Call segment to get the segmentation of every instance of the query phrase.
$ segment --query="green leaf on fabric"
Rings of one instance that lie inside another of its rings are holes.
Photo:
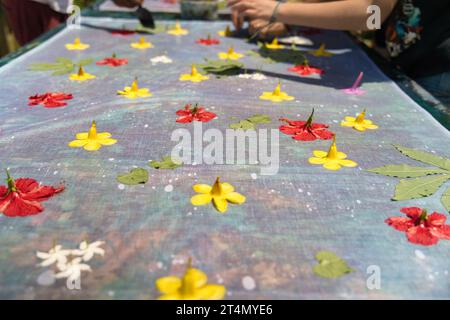
[[[449,212],[450,212],[450,186],[443,194],[441,198],[441,201],[445,209]]]
[[[313,272],[317,275],[324,278],[337,278],[344,275],[354,271],[354,270],[349,267],[345,260],[344,260],[335,254],[331,252],[327,251],[320,251],[316,253],[315,259],[320,263],[313,267]]]
[[[151,161],[147,164],[150,166],[156,169],[170,169],[172,170],[182,166],[182,162],[180,161],[172,161],[174,160],[170,157],[172,156],[164,156],[161,161]]]
[[[67,58],[60,57],[55,59],[55,62],[51,63],[36,63],[30,65],[29,70],[34,71],[53,71],[52,75],[55,76],[61,75],[68,74],[74,71],[75,67],[80,66],[84,66],[92,63],[94,61],[91,59],[83,59],[78,62],[74,62]]]
[[[229,127],[236,130],[238,129],[247,130],[255,130],[257,124],[268,123],[272,122],[270,116],[266,115],[257,114],[248,118],[235,123],[230,124]]]
[[[206,63],[204,64],[199,64],[197,65],[201,68],[207,73],[223,75],[238,74],[244,66],[244,64],[240,62],[228,60],[214,60],[206,59]]]
[[[380,167],[374,168],[367,170],[367,171],[387,176],[402,178],[409,178],[422,177],[427,175],[444,174],[448,172],[441,169],[422,167],[417,167],[404,164],[398,165],[387,165]]]
[[[395,194],[392,200],[406,200],[425,197],[429,196],[437,191],[446,181],[450,179],[450,175],[440,175],[436,176],[424,177],[412,179],[405,179],[401,180],[397,185],[395,190]]]
[[[395,148],[403,154],[415,160],[420,161],[424,163],[430,164],[434,166],[439,167],[445,170],[450,170],[450,159],[441,157],[428,152],[423,151],[414,149],[412,149],[397,145],[394,145]]]
[[[149,28],[145,27],[142,25],[138,25],[134,31],[139,33],[143,33],[154,34],[163,33],[167,31],[167,26],[163,24],[157,24],[156,23],[155,28]]]
[[[146,169],[142,168],[137,168],[130,170],[130,172],[128,173],[119,174],[116,179],[118,180],[117,181],[123,184],[130,185],[145,184],[148,180],[148,172]]]

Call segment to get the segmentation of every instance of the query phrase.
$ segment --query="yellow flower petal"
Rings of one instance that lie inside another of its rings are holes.
[[[201,194],[195,195],[191,197],[191,202],[194,206],[198,206],[205,205],[211,202],[212,198],[212,197],[209,193],[207,194]]]
[[[95,141],[90,140],[86,140],[89,141],[84,145],[84,149],[88,151],[95,151],[101,148],[101,144],[98,142],[94,140]]]
[[[373,123],[372,120],[364,119],[363,122],[364,125],[371,125]]]
[[[172,276],[168,276],[168,277],[159,278],[156,282],[156,286],[158,290],[162,293],[167,294],[171,294],[176,293],[179,288],[181,287],[182,283],[181,279],[177,277]]]
[[[331,170],[339,170],[341,167],[341,165],[335,161],[329,161],[327,162],[322,166],[326,169]]]
[[[80,133],[77,133],[76,135],[76,139],[81,140],[86,140],[88,137],[88,132],[84,132]]]
[[[100,132],[102,133],[97,133],[97,138],[100,139],[107,139],[111,137],[112,136],[111,133],[107,132]],[[86,139],[87,137],[87,132],[86,134]],[[78,136],[77,137],[79,140]]]
[[[358,164],[355,162],[351,160],[340,160],[338,161],[340,165],[347,167],[356,167]]]
[[[314,164],[323,164],[327,162],[328,161],[327,158],[322,157],[318,158],[315,157],[311,157],[308,159],[309,163]]]
[[[193,186],[193,190],[198,193],[205,193],[203,194],[210,193],[212,189],[212,187],[210,185],[204,184],[197,184]]]
[[[347,154],[346,154],[343,152],[338,151],[337,154],[337,158],[339,159],[343,159],[347,158]]]
[[[234,191],[234,187],[230,184],[226,182],[222,183],[221,182],[222,192],[225,193],[229,193]]]
[[[313,153],[314,156],[319,158],[323,158],[327,156],[327,152],[319,150],[314,150]]]
[[[188,269],[185,274],[185,280],[191,281],[191,285],[195,288],[199,288],[207,284],[208,279],[206,274],[202,271],[198,269],[194,268],[188,268]]]
[[[71,141],[68,145],[70,147],[81,147],[85,146],[88,142],[87,140],[75,140]]]
[[[343,121],[341,122],[341,126],[349,127],[353,127],[355,124],[355,122]]]
[[[159,297],[158,296],[158,300],[183,300],[183,298],[180,293],[175,293],[171,294],[166,294]]]
[[[351,122],[355,122],[356,120],[356,118],[348,116],[347,115],[344,119],[346,120],[344,121]]]
[[[368,124],[370,125],[366,125],[367,130],[368,129],[373,129],[371,130],[379,128],[378,126],[373,124]]]
[[[218,211],[222,213],[226,212],[228,207],[228,203],[226,199],[219,197],[213,197],[213,203],[215,207]]]
[[[241,204],[245,202],[247,198],[239,193],[235,192],[231,192],[225,195],[226,200],[234,204]]]
[[[206,300],[222,300],[226,294],[226,290],[224,286],[220,285],[209,284],[211,285],[206,285],[202,288],[198,289],[196,293],[197,299]]]
[[[366,130],[366,126],[365,126],[362,124],[356,124],[355,122],[354,129],[355,129],[359,131],[364,131]]]
[[[116,141],[118,140],[109,138],[105,139],[101,139],[99,137],[96,141],[102,145],[106,145],[106,146],[115,144],[116,143],[118,142]]]

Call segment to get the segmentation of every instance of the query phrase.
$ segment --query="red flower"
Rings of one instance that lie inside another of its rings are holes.
[[[15,181],[11,178],[7,170],[7,186],[0,186],[0,212],[7,216],[12,217],[18,216],[23,217],[31,215],[35,215],[43,211],[44,207],[39,203],[47,200],[54,195],[64,190],[64,185],[57,188],[50,186],[41,186],[36,180],[27,178],[20,178]]]
[[[180,117],[176,119],[176,122],[181,123],[189,123],[195,120],[203,122],[207,122],[215,118],[216,114],[215,113],[206,111],[203,107],[198,107],[198,105],[197,105],[192,108],[190,104],[186,104],[185,109],[179,110],[175,113],[180,116]]]
[[[114,35],[125,36],[129,36],[135,34],[135,32],[134,31],[126,30],[114,30],[116,31],[112,31],[111,34]]]
[[[203,37],[196,41],[196,43],[209,46],[210,45],[216,45],[220,44],[220,40],[211,38],[211,35],[207,35],[209,36],[205,39]]]
[[[313,74],[323,74],[324,72],[323,70],[318,68],[313,67],[309,66],[307,63],[303,65],[297,65],[288,69],[288,70],[296,73],[300,75],[305,76]]]
[[[428,246],[436,244],[441,239],[450,240],[450,225],[445,225],[446,217],[445,215],[435,212],[429,215],[428,215],[426,210],[416,207],[406,207],[399,210],[408,217],[392,217],[385,220],[386,223],[399,231],[405,232],[408,240],[413,243]]]
[[[51,108],[62,107],[67,105],[68,104],[62,100],[69,100],[73,98],[72,94],[67,94],[60,92],[56,92],[54,93],[45,93],[41,95],[37,94],[33,96],[29,97],[29,101],[28,105],[33,106],[41,104],[45,107],[47,108]]]
[[[313,141],[317,139],[326,140],[333,139],[334,133],[326,129],[330,126],[325,124],[315,123],[312,122],[313,119],[314,109],[313,110],[307,121],[292,121],[288,119],[279,119],[285,122],[289,125],[283,125],[279,127],[280,131],[288,135],[292,135],[292,139],[304,141]]]
[[[116,67],[128,64],[128,60],[126,59],[121,59],[117,58],[115,54],[113,54],[112,57],[108,57],[96,63],[98,65],[108,65],[114,67]]]

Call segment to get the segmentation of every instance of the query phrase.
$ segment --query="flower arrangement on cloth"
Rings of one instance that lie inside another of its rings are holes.
[[[97,241],[90,243],[85,240],[80,243],[78,249],[71,250],[63,249],[62,245],[55,244],[48,252],[44,252],[36,251],[36,257],[42,260],[38,265],[42,267],[50,267],[55,265],[56,269],[54,273],[54,278],[58,279],[67,278],[68,283],[75,284],[78,280],[79,282],[83,271],[92,272],[91,267],[86,263],[97,255],[104,256],[105,250],[101,247],[106,242],[102,241]]]
[[[24,217],[38,214],[44,211],[44,208],[41,203],[47,200],[56,194],[62,192],[64,189],[64,184],[57,187],[41,185],[35,180],[30,178],[21,178],[14,180],[10,175],[9,171],[6,169],[7,178],[6,180],[7,186],[0,186],[0,212],[9,217]]]
[[[446,217],[444,214],[435,212],[428,214],[426,210],[418,207],[405,207],[399,210],[407,216],[405,217],[392,217],[385,220],[385,223],[397,230],[406,233],[406,236],[409,242],[421,245],[428,246],[437,244],[439,240],[450,240],[450,225],[445,225]]]
[[[129,99],[134,99],[142,97],[151,97],[152,95],[148,88],[140,88],[139,89],[137,77],[132,83],[131,88],[130,86],[126,86],[123,90],[118,90],[117,93],[124,96]]]
[[[359,164],[351,160],[346,159],[347,155],[344,153],[337,150],[336,143],[336,139],[333,135],[333,141],[328,151],[329,152],[318,150],[314,150],[313,153],[314,157],[309,158],[309,163],[314,164],[318,164],[323,165],[324,168],[330,170],[339,170],[342,166],[349,167],[355,167]]]
[[[97,122],[93,121],[89,132],[76,133],[76,140],[71,141],[68,145],[69,147],[76,148],[82,147],[88,151],[95,151],[99,149],[103,146],[108,146],[117,143],[117,140],[111,138],[112,135],[108,132],[97,133],[96,123]]]
[[[215,113],[207,111],[202,107],[197,104],[193,107],[192,108],[190,104],[186,104],[184,109],[179,110],[175,113],[180,117],[176,119],[176,122],[181,123],[189,123],[195,121],[204,122],[208,122],[218,116]]]
[[[137,49],[143,50],[154,47],[152,46],[154,45],[150,42],[146,42],[145,38],[141,36],[138,42],[131,43],[130,46],[136,49]]]
[[[171,276],[159,278],[156,282],[156,288],[163,294],[157,299],[162,300],[219,300],[223,299],[226,293],[226,288],[222,285],[212,284],[208,284],[208,279],[205,273],[198,269],[192,268],[191,263],[191,259],[189,259],[188,266],[182,278]]]
[[[220,213],[226,212],[228,208],[228,202],[239,205],[244,203],[246,201],[246,197],[241,194],[234,191],[234,187],[228,183],[221,183],[219,176],[212,187],[206,184],[197,184],[193,186],[193,190],[200,194],[194,195],[191,199],[191,203],[195,206],[199,206],[208,204],[212,201],[214,206]]]
[[[269,92],[263,92],[263,93],[259,98],[262,100],[269,100],[273,102],[277,102],[288,101],[294,100],[294,97],[290,96],[286,93],[281,91],[281,86],[280,81],[274,90],[275,91]]]
[[[220,44],[220,40],[216,39],[213,39],[209,33],[207,37],[208,38],[201,38],[196,41],[196,43],[203,45],[209,46],[213,45],[217,45]]]
[[[75,81],[81,82],[89,80],[96,78],[96,76],[85,72],[82,66],[79,66],[79,69],[77,74],[71,74],[69,77],[70,80]]]
[[[128,59],[122,58],[124,59],[117,58],[116,54],[114,52],[113,55],[111,57],[107,57],[95,63],[98,65],[105,65],[113,67],[117,67],[125,65],[129,64],[128,63]]]
[[[38,94],[29,97],[29,101],[28,105],[31,106],[42,105],[46,108],[56,108],[60,107],[67,106],[67,102],[64,101],[73,99],[73,95],[60,92],[48,92],[50,93]]]
[[[65,46],[67,50],[74,51],[82,51],[87,49],[91,46],[90,45],[82,43],[79,37],[77,37],[76,39],[75,37],[74,43],[70,44],[66,44]]]
[[[325,73],[322,69],[310,66],[308,60],[304,59],[303,63],[295,65],[294,67],[288,68],[288,72],[289,71],[296,73],[301,76],[308,76],[313,74],[317,74],[321,75]]]
[[[347,116],[344,118],[345,120],[341,122],[341,126],[347,127],[351,127],[359,131],[365,132],[367,128],[368,129],[373,130],[378,128],[378,126],[376,125],[370,120],[365,119],[365,116],[366,110],[364,110],[359,114],[358,114],[356,118],[354,117]]]
[[[224,60],[238,60],[244,56],[245,55],[235,52],[233,47],[230,47],[227,52],[222,52],[218,53],[218,55],[219,59]]]
[[[285,118],[281,118],[280,121],[287,123],[287,125],[283,125],[278,128],[283,134],[291,135],[293,140],[308,141],[313,141],[318,139],[323,140],[329,140],[334,137],[334,133],[328,130],[329,125],[318,123],[313,123],[314,108],[309,117],[306,121],[293,121]]]
[[[205,80],[209,79],[209,77],[200,73],[195,66],[196,65],[192,65],[190,74],[182,74],[179,78],[180,81],[190,81],[195,83],[204,81]]]

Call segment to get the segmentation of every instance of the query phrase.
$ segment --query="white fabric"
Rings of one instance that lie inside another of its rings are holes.
[[[61,13],[70,14],[73,10],[70,8],[73,4],[73,0],[30,0],[36,2],[37,2],[48,5],[54,10]]]

